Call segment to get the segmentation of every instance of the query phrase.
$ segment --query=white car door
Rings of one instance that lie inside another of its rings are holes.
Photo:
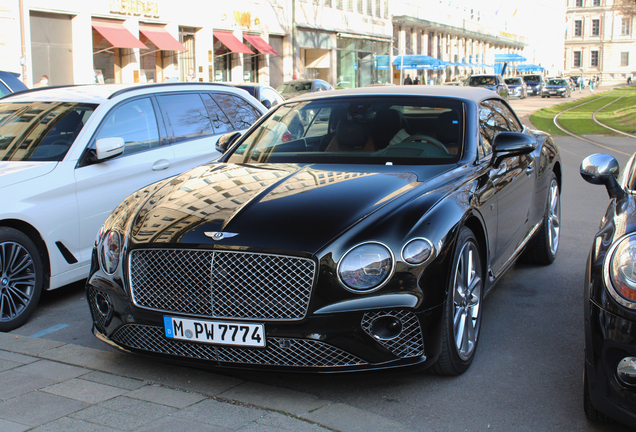
[[[173,151],[169,145],[161,145],[155,111],[150,97],[143,97],[122,103],[113,108],[99,127],[96,136],[88,146],[93,148],[97,139],[112,137],[122,137],[125,142],[124,153],[112,159],[101,161],[83,162],[75,169],[76,189],[80,220],[80,256],[83,263],[90,262],[93,243],[99,229],[108,216],[128,195],[143,187],[172,175],[174,159]]]

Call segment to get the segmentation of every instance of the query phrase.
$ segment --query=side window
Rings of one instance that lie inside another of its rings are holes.
[[[3,84],[5,83],[0,82],[0,97],[11,93],[11,92],[8,87]]]
[[[516,132],[522,132],[523,128],[512,111],[503,102],[495,100],[490,101],[486,102],[503,117],[506,119],[507,128],[511,131]]]
[[[202,101],[201,96],[197,93],[180,93],[182,94],[164,95],[158,95],[157,98],[169,131],[172,130],[172,137],[170,137],[170,143],[175,143],[213,134],[214,132],[206,109]]]
[[[114,108],[103,123],[96,137],[95,141],[102,138],[117,137],[123,138],[125,142],[124,154],[130,154],[150,149],[159,146],[159,134],[155,112],[150,98],[140,98],[120,105]]]
[[[262,114],[254,108],[249,102],[238,96],[230,94],[213,93],[212,97],[218,104],[222,110],[228,117],[236,130],[246,129],[259,119]]]
[[[504,117],[485,102],[480,105],[479,114],[481,144],[484,157],[490,155],[492,152],[492,144],[495,137],[500,131],[508,131],[506,121]]]
[[[233,131],[234,127],[228,118],[218,105],[212,98],[209,94],[203,94],[201,95],[208,112],[210,120],[211,120],[215,131],[215,133],[225,133]]]
[[[305,135],[306,137],[317,136],[321,136],[325,135],[328,131],[331,112],[331,107],[330,107],[320,109],[318,113],[314,117]]]

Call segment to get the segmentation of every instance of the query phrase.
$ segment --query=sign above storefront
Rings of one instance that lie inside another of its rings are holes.
[[[159,10],[157,2],[138,0],[111,0],[110,12],[126,15],[142,16],[155,18],[159,18]]]
[[[233,20],[232,26],[236,26],[246,28],[251,28],[252,25],[257,26],[260,24],[260,20],[257,16],[253,18],[251,13],[249,12],[233,11],[231,17]],[[222,21],[228,21],[228,15],[222,13],[221,18]]]

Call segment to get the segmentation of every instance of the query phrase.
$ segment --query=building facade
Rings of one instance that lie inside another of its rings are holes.
[[[286,17],[286,5],[273,1],[236,0],[232,2],[192,0],[185,6],[178,1],[108,0],[82,1],[78,0],[0,0],[0,69],[22,72],[24,82],[30,86],[36,84],[42,75],[48,75],[50,85],[101,83],[135,83],[177,81],[211,82],[216,81],[239,82],[250,81],[276,85],[284,79],[284,56],[291,54],[289,21]]]
[[[602,81],[615,81],[626,80],[628,76],[636,76],[636,39],[633,32],[634,17],[624,15],[619,11],[614,9],[614,0],[567,0],[565,48],[565,70],[568,75],[599,76]]]

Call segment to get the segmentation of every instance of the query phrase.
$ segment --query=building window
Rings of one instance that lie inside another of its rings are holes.
[[[599,65],[599,52],[597,51],[590,51],[590,58],[591,66],[594,67],[598,67]]]
[[[600,6],[601,4],[601,0],[593,0],[593,6]]]
[[[574,51],[573,54],[573,67],[580,67],[581,65],[581,52],[579,51]]]
[[[332,0],[324,0],[324,4],[326,7],[330,7],[331,9],[332,5]]]
[[[381,15],[382,13],[381,0],[375,0],[375,9],[376,9],[375,13],[376,17],[380,17],[383,15]]]
[[[620,66],[629,66],[629,52],[621,52],[621,61]]]
[[[363,13],[363,0],[357,0],[357,12],[361,14]]]
[[[385,0],[384,5],[384,12],[383,17],[384,19],[388,19],[389,17],[389,0]]]
[[[347,11],[352,12],[353,12],[354,8],[354,0],[347,0]]]
[[[576,6],[578,7],[582,7],[583,5],[583,0],[576,0]]]
[[[591,30],[592,36],[599,36],[600,34],[600,20],[598,19],[593,19],[592,22],[592,26]]]
[[[574,23],[574,36],[582,36],[582,21],[580,20],[576,20]]]
[[[373,16],[373,0],[367,0],[367,3],[366,14],[370,16]]]
[[[621,29],[621,35],[630,35],[630,19],[628,18],[622,18]]]

